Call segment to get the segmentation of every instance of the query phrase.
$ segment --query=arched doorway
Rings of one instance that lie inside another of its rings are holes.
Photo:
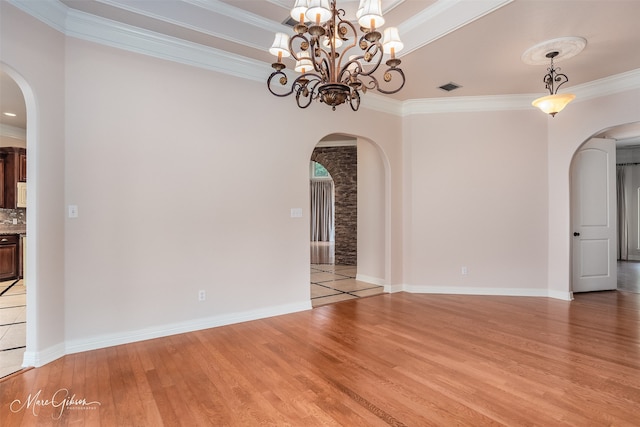
[[[324,209],[325,212],[335,212],[334,222],[334,242],[327,242],[334,249],[333,264],[313,264],[312,258],[311,273],[311,305],[316,306],[383,293],[385,281],[386,231],[386,171],[380,152],[371,142],[348,135],[330,135],[319,142],[311,155],[311,161],[321,164],[332,178],[334,209]],[[312,254],[324,243],[312,242]],[[312,181],[309,193],[314,191]],[[313,203],[315,197],[309,197]]]
[[[3,185],[0,199],[0,257],[0,378],[18,371],[22,368],[27,341],[27,302],[25,273],[26,233],[26,140],[26,122],[27,118],[25,98],[17,82],[5,71],[4,67],[0,67],[0,134],[0,172]]]
[[[576,150],[571,165],[572,284],[572,292],[619,289],[634,292],[640,292],[640,243],[638,239],[638,191],[640,187],[640,122],[617,126],[598,132]]]

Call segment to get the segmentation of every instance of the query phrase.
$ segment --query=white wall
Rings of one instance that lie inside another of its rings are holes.
[[[405,178],[408,182],[406,190],[405,243],[405,283],[410,291],[423,292],[535,295],[546,295],[547,245],[545,233],[547,226],[546,129],[544,116],[532,109],[527,111],[432,114],[407,116],[405,127]],[[462,267],[466,267],[468,274],[462,276]]]
[[[386,224],[387,213],[386,209],[387,203],[385,198],[388,191],[386,179],[388,171],[386,170],[383,158],[377,147],[372,143],[363,139],[359,139],[357,145],[357,163],[358,225],[357,233],[358,275],[356,279],[379,285],[390,285],[390,277],[387,273],[388,231]]]
[[[549,119],[548,151],[549,155],[549,227],[548,231],[549,241],[548,257],[549,263],[549,271],[548,284],[550,291],[561,293],[571,292],[571,248],[569,172],[574,154],[583,143],[604,130],[619,125],[640,121],[640,90],[636,89],[599,98],[572,103],[561,113],[562,120]]]
[[[278,99],[269,94],[264,85],[68,38],[67,44],[66,85],[66,200],[79,206],[80,218],[67,220],[66,283],[67,318],[66,329],[68,349],[74,351],[234,321],[309,308],[308,190],[308,159],[315,143],[328,133],[375,136],[383,147],[398,131],[399,119],[381,120],[380,113],[358,112],[360,120],[372,114],[372,123],[352,123],[353,111],[334,112],[320,104],[312,106],[316,111],[313,116],[295,107],[292,99]],[[302,207],[306,214],[301,220],[288,217],[292,207]],[[199,290],[206,290],[208,300],[199,303],[197,295]],[[322,129],[313,128],[320,118]]]
[[[365,109],[353,114],[346,106],[334,112],[320,104],[300,111],[291,99],[274,98],[262,84],[65,37],[1,1],[1,60],[27,89],[30,204],[29,233],[33,287],[28,287],[28,351],[36,363],[61,354],[302,309],[309,307],[308,160],[317,141],[334,132],[374,142],[388,175],[385,199],[389,199],[384,272],[392,288],[428,292],[503,293],[564,296],[569,290],[569,167],[575,149],[593,134],[610,126],[640,120],[640,90],[572,104],[553,120],[535,110],[413,115],[403,118]],[[66,204],[79,205],[79,218],[65,220]],[[303,219],[289,218],[291,207],[303,207]],[[197,302],[199,289],[207,291],[207,301]],[[382,274],[375,260],[370,266],[373,275]],[[460,275],[461,266],[467,266],[469,275]]]
[[[19,85],[24,93],[27,106],[28,194],[27,229],[27,347],[24,360],[30,365],[41,365],[58,356],[64,349],[65,330],[64,243],[64,127],[65,122],[64,103],[64,37],[49,27],[17,10],[5,2],[0,2],[0,65]]]

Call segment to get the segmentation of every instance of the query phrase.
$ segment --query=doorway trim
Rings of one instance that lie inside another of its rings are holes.
[[[383,277],[376,277],[359,272],[362,263],[358,260],[358,273],[355,280],[357,280],[384,287],[384,293],[402,290],[402,285],[398,285],[397,290],[391,285],[392,269],[391,249],[392,245],[392,210],[391,201],[392,197],[391,190],[391,167],[390,161],[382,146],[375,142],[375,140],[368,137],[346,132],[336,131],[330,132],[319,138],[309,147],[308,160],[312,157],[313,150],[317,147],[322,140],[331,135],[338,135],[354,139],[358,147],[363,143],[370,144],[376,153],[381,165],[379,172],[383,174],[383,186],[380,188],[383,206],[381,224],[384,241],[379,249],[382,255],[384,270]],[[361,216],[359,211],[358,216],[358,234],[362,231],[360,223],[361,221]],[[361,251],[357,251],[359,257]],[[306,238],[308,241],[308,232]]]
[[[37,207],[37,177],[38,171],[36,165],[36,155],[27,155],[27,204],[26,221],[27,225],[25,266],[24,277],[26,292],[26,346],[23,358],[23,367],[39,366],[48,363],[49,359],[43,360],[41,355],[36,351],[38,340],[37,322],[39,315],[39,307],[37,303],[38,283],[37,270],[36,266],[38,262],[37,257],[38,250],[36,211]],[[26,145],[27,153],[35,153],[38,145],[38,119],[36,98],[30,85],[22,75],[4,62],[0,62],[0,68],[15,81],[22,92],[25,102],[27,118],[26,127]]]

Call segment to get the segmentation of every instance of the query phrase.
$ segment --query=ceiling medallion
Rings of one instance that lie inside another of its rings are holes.
[[[336,0],[296,0],[290,16],[298,22],[291,37],[283,33],[276,33],[274,42],[269,51],[279,59],[271,65],[275,70],[267,80],[268,89],[274,95],[284,97],[295,93],[296,102],[299,108],[307,108],[314,99],[331,106],[334,111],[339,104],[348,103],[355,112],[359,109],[361,95],[371,89],[386,94],[392,94],[401,90],[406,82],[404,72],[398,67],[402,61],[395,56],[403,47],[397,28],[391,27],[384,29],[384,39],[378,30],[385,23],[382,14],[381,0],[361,0],[356,16],[362,33],[360,37],[353,23],[345,19],[345,10],[336,8]],[[290,56],[296,61],[294,71],[301,73],[290,83],[282,59]],[[374,74],[380,67],[384,54],[390,55],[380,82]]]
[[[586,40],[579,37],[565,37],[544,42],[534,46],[523,53],[522,58],[524,63],[536,65],[550,61],[550,65],[547,74],[542,78],[549,95],[541,97],[533,101],[532,105],[553,117],[570,103],[576,96],[568,93],[562,94],[557,94],[558,89],[568,81],[567,75],[559,72],[560,68],[554,66],[554,59],[566,59],[574,56],[581,52],[586,45]]]

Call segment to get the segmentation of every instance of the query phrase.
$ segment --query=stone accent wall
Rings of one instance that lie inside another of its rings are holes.
[[[332,176],[334,182],[335,200],[335,216],[334,220],[335,232],[335,264],[357,265],[357,146],[341,146],[339,147],[316,147],[312,155],[311,160],[322,164]]]
[[[26,225],[26,208],[19,208],[17,209],[0,209],[0,226],[9,225],[14,225],[12,220],[16,219],[17,225]]]

